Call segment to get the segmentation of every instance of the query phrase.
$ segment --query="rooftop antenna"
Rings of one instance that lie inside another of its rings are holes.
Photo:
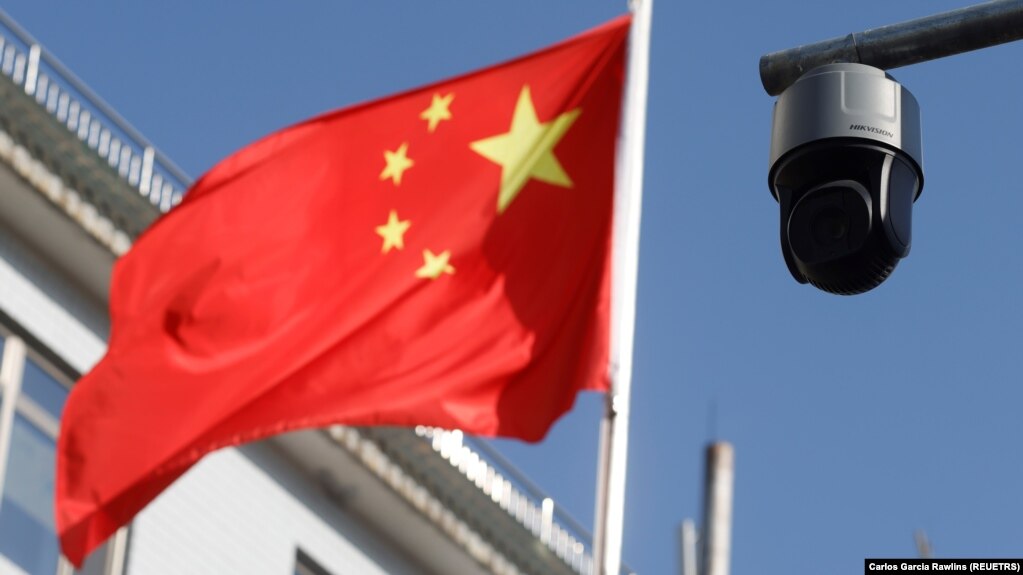
[[[914,533],[914,537],[919,557],[923,559],[929,559],[933,558],[933,550],[930,542],[925,532],[921,529],[917,529]]]
[[[718,413],[717,398],[712,398],[708,408],[708,441],[713,442],[716,440],[718,431],[717,426]]]
[[[681,575],[698,575],[697,566],[697,550],[698,536],[696,527],[693,520],[688,518],[683,521],[680,531],[681,539],[680,555]]]

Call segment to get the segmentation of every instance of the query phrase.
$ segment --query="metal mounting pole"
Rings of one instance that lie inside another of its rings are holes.
[[[995,0],[981,4],[869,30],[764,55],[760,60],[760,73],[763,86],[769,95],[778,95],[805,72],[818,66],[839,62],[861,63],[884,69],[891,69],[1023,39],[1023,0]]]

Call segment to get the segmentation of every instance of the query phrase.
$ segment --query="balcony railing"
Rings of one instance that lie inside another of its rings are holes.
[[[108,105],[3,12],[0,9],[0,71],[99,156],[129,184],[164,213],[179,203],[191,180],[184,172],[158,151]]]
[[[534,484],[498,452],[483,441],[477,440],[456,430],[450,431],[420,426],[415,429],[416,434],[429,442],[433,449],[455,467],[505,511],[514,517],[557,556],[581,575],[592,575],[596,573],[592,557],[591,534],[558,505],[539,487]],[[623,564],[619,575],[631,575],[633,571]]]

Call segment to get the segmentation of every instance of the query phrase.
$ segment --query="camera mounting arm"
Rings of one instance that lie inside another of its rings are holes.
[[[768,94],[774,96],[782,92],[804,73],[816,67],[832,63],[860,63],[886,70],[1023,39],[1023,0],[995,0],[989,2],[873,29],[764,55],[760,58],[760,73],[763,86]]]

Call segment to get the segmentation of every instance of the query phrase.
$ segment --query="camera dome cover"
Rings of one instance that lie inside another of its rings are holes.
[[[837,63],[818,67],[806,73],[780,95],[774,107],[770,157],[771,175],[784,155],[804,145],[832,138],[851,138],[871,140],[906,155],[916,164],[917,172],[922,175],[922,154],[919,104],[911,93],[882,70],[867,65],[852,63]]]

